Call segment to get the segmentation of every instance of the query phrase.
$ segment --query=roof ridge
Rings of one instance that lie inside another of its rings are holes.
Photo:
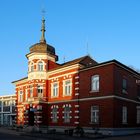
[[[60,65],[62,66],[66,64],[74,61],[78,61],[79,59],[81,61],[85,58],[90,56],[86,55],[81,57],[68,61],[61,64]]]

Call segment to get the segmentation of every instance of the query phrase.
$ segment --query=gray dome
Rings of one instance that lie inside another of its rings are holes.
[[[45,43],[46,42],[39,42],[41,43],[37,43],[31,46],[30,49],[30,53],[35,52],[44,53],[48,53],[54,55],[55,55],[55,48],[54,47],[50,45]]]

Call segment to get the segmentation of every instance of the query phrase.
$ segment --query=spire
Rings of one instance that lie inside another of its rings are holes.
[[[45,20],[43,15],[42,21],[42,25],[41,29],[42,35],[41,36],[40,43],[46,43],[45,36],[45,30],[46,32],[45,27]]]

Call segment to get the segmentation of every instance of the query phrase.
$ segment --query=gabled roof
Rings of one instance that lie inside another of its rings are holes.
[[[23,77],[25,78],[22,78],[18,80],[11,82],[14,83],[24,80],[28,79],[28,77]]]
[[[71,61],[69,61],[65,63],[60,64],[59,66],[55,68],[50,70],[51,71],[58,69],[59,69],[69,66],[77,64],[81,64],[82,66],[87,67],[92,66],[98,64],[98,63],[89,56],[87,56],[89,55],[85,56],[75,59]]]
[[[89,68],[87,68],[87,67],[82,69],[81,71],[87,70],[90,69],[97,67],[104,66],[102,65],[107,65],[113,63],[114,63],[129,71],[140,77],[140,73],[139,73],[131,68],[118,61],[114,59],[112,60],[100,63],[98,63],[94,65]]]

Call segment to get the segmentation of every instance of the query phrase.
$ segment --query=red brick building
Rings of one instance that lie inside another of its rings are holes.
[[[45,21],[43,18],[42,23],[42,34],[40,42],[31,46],[30,51],[26,56],[28,60],[28,76],[22,79],[12,82],[15,84],[17,100],[17,116],[16,121],[17,125],[35,125],[39,127],[39,128],[47,126],[47,128],[54,128],[58,130],[63,130],[80,126],[86,131],[94,132],[97,128],[103,133],[109,134],[126,133],[139,132],[140,122],[140,74],[119,62],[115,60],[110,61],[102,63],[98,63],[89,56],[85,56],[66,63],[60,64],[57,63],[58,57],[55,52],[55,48],[50,45],[46,43],[45,36]]]

